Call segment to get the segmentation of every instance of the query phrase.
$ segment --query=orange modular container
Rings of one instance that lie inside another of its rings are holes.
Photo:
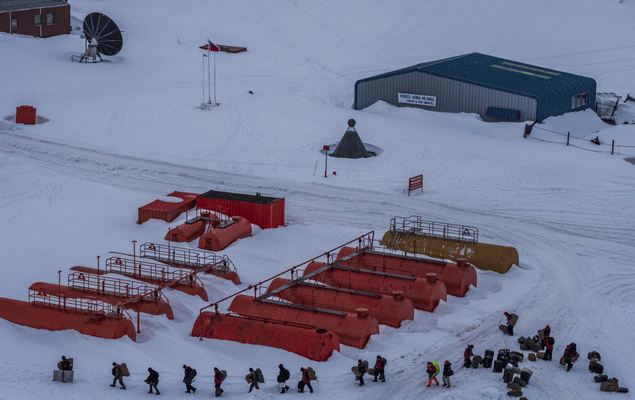
[[[396,291],[403,292],[405,297],[411,300],[416,309],[433,312],[441,300],[447,301],[447,293],[445,285],[436,278],[436,274],[431,273],[427,275],[426,279],[409,276],[400,275],[341,266],[336,265],[312,278],[318,281],[332,286],[389,295]],[[324,266],[324,263],[313,261],[305,267],[304,276]]]
[[[18,325],[39,329],[44,329],[54,331],[71,329],[87,335],[108,339],[118,339],[127,335],[134,341],[136,337],[135,328],[131,320],[123,318],[115,319],[102,316],[97,319],[94,315],[52,308],[39,307],[27,302],[12,299],[0,298],[0,317]]]
[[[403,320],[414,320],[414,307],[412,301],[405,298],[401,292],[395,293],[391,296],[328,286],[302,282],[294,285],[275,294],[279,298],[301,305],[354,313],[359,308],[365,308],[369,310],[369,314],[377,319],[378,323],[398,328]],[[269,286],[268,291],[271,292],[285,285],[292,283],[292,281],[284,278],[275,278]]]
[[[165,315],[169,319],[174,319],[173,311],[169,303],[162,301],[153,301],[149,299],[144,299],[134,304],[130,304],[127,302],[133,298],[115,293],[101,292],[94,290],[90,292],[74,290],[68,287],[50,283],[36,282],[31,285],[29,289],[40,293],[68,298],[79,298],[100,300],[116,306],[119,304],[125,304],[122,308],[153,315]]]
[[[243,316],[256,317],[276,321],[312,326],[318,329],[325,329],[338,335],[340,343],[349,346],[360,348],[364,348],[371,335],[379,333],[379,325],[376,319],[368,314],[366,309],[360,310],[357,315],[338,311],[308,307],[268,300],[258,300],[246,295],[238,295],[233,300],[228,310]]]
[[[217,227],[203,234],[199,239],[198,247],[202,249],[214,251],[219,251],[224,249],[237,240],[251,236],[252,230],[251,225],[247,219],[235,215],[232,219],[233,223],[226,225]]]
[[[327,361],[334,351],[340,351],[340,346],[337,334],[321,329],[315,329],[261,320],[210,312],[202,312],[195,322],[191,335],[222,340],[227,340],[250,344],[279,348],[299,355],[315,361]]]
[[[470,286],[477,287],[477,275],[475,267],[467,263],[465,259],[457,259],[456,263],[437,260],[429,260],[401,255],[392,254],[373,251],[366,251],[339,264],[341,265],[364,269],[425,278],[428,273],[436,273],[438,278],[445,284],[448,294],[453,296],[464,297]],[[351,247],[343,247],[338,254],[337,259],[341,259],[359,250]]]
[[[192,223],[185,223],[175,228],[169,230],[165,238],[166,240],[176,242],[189,242],[197,238],[203,234],[207,226],[207,221],[203,220],[198,220]]]
[[[141,224],[150,219],[159,219],[170,222],[177,218],[181,213],[193,208],[196,206],[196,198],[198,194],[174,191],[167,196],[181,198],[182,202],[173,203],[160,200],[156,200],[138,209],[138,217],[137,224]]]
[[[31,125],[35,125],[36,121],[36,110],[33,106],[23,105],[16,108],[16,123]]]
[[[216,210],[219,206],[228,211],[223,214],[241,216],[262,229],[275,228],[284,224],[285,220],[285,198],[275,198],[263,196],[259,194],[253,195],[225,192],[211,190],[200,195],[196,200],[196,209]]]

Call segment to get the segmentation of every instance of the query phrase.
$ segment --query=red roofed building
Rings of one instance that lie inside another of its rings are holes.
[[[70,5],[64,0],[0,0],[0,32],[27,35],[38,37],[47,37],[64,34],[69,34],[71,31],[70,12]]]

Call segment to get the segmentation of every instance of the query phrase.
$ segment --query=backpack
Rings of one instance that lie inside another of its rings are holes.
[[[549,344],[549,345],[553,346],[555,343],[555,342],[554,338],[550,337],[549,338],[548,336],[547,341]]]
[[[192,380],[194,379],[197,374],[197,371],[193,368],[191,368],[190,373],[190,374],[192,378]]]
[[[380,362],[382,366],[382,368],[386,368],[385,367],[387,363],[387,360],[385,358],[381,358],[380,361]]]
[[[258,383],[265,383],[264,377],[260,368],[258,368],[254,371],[256,372],[257,380]]]
[[[310,367],[309,366],[306,370],[308,373],[310,380],[317,380],[316,374],[315,374],[314,370]]]
[[[432,361],[432,363],[436,369],[437,374],[440,373],[440,368],[439,364],[435,361]]]
[[[130,376],[129,370],[128,369],[126,363],[121,363],[120,366],[122,373],[123,376],[128,377]]]
[[[226,370],[221,370],[221,382],[225,380],[227,376],[227,374]]]

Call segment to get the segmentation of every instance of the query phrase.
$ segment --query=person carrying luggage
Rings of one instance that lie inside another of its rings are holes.
[[[195,393],[197,389],[191,385],[197,373],[196,370],[187,365],[183,365],[184,372],[184,376],[183,381],[186,385],[186,389],[185,393]]]
[[[308,370],[304,368],[300,368],[300,370],[302,374],[302,378],[300,382],[298,384],[299,393],[303,393],[304,392],[304,388],[305,386],[309,388],[311,394],[312,392],[313,394],[313,389],[312,389],[310,376]]]
[[[148,369],[149,374],[145,381],[143,381],[149,385],[149,389],[148,393],[153,393],[153,388],[155,389],[156,393],[156,395],[160,395],[160,392],[157,386],[158,386],[159,380],[159,373],[151,368],[150,366]]]
[[[377,360],[374,367],[374,378],[373,382],[378,382],[378,377],[381,382],[385,382],[385,373],[384,368],[385,370],[386,359],[378,355]]]
[[[121,388],[125,390],[126,388],[122,378],[123,378],[123,371],[120,365],[115,362],[112,363],[113,367],[111,371],[111,372],[113,376],[113,383],[109,386],[114,387],[116,386],[116,382],[119,381]]]
[[[566,366],[567,366],[566,371],[569,372],[573,365],[572,359],[576,356],[576,351],[571,345],[567,345],[563,355]]]
[[[279,367],[279,373],[277,377],[277,381],[280,385],[281,389],[281,393],[283,393],[288,392],[289,388],[286,384],[286,382],[290,377],[290,372],[282,365],[284,364],[280,364]]]
[[[254,387],[258,390],[259,390],[258,381],[258,377],[256,372],[253,368],[249,368],[249,373],[247,381],[250,383],[250,387],[248,393],[252,391]]]
[[[452,371],[451,366],[452,364],[448,361],[450,360],[446,360],[444,364],[443,375],[442,379],[443,381],[443,386],[449,388],[451,387],[450,378],[453,374],[453,369]]]
[[[58,369],[62,370],[63,371],[68,371],[72,370],[72,365],[70,361],[63,355],[61,358],[61,360],[58,364]]]
[[[358,377],[360,382],[359,385],[360,386],[364,386],[364,376],[367,371],[367,370],[362,360],[360,358],[358,361],[357,368],[358,366],[359,375]]]
[[[440,385],[439,384],[438,379],[435,377],[438,375],[438,371],[434,364],[432,362],[428,362],[427,365],[426,371],[428,374],[428,378],[429,376],[427,387],[431,386],[433,381],[436,382],[436,386]]]
[[[221,371],[216,367],[214,369],[214,376],[215,392],[215,396],[218,397],[225,391],[221,388],[221,386],[223,380],[223,376]]]

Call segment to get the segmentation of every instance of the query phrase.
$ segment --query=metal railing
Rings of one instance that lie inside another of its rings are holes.
[[[106,259],[106,268],[108,271],[134,277],[144,278],[163,283],[168,282],[178,282],[178,285],[195,286],[204,286],[195,273],[178,269],[170,270],[169,266],[162,264],[158,264],[116,256]]]
[[[390,220],[390,231],[395,232],[400,232],[408,234],[414,234],[426,236],[470,242],[478,242],[478,229],[474,227],[462,225],[458,225],[439,222],[425,220],[419,216],[412,216],[408,217],[395,217]]]
[[[91,300],[80,298],[68,298],[61,296],[48,295],[34,290],[29,290],[29,301],[31,305],[41,307],[50,308],[66,312],[71,312],[85,314],[97,318],[122,319],[131,319],[130,315],[124,310],[120,308],[103,301],[97,300]]]
[[[194,269],[201,269],[207,266],[213,265],[212,271],[223,272],[237,272],[235,267],[231,260],[225,255],[219,255],[209,252],[152,243],[145,243],[140,246],[140,256],[143,258],[148,258],[168,264],[181,266]]]
[[[94,274],[87,274],[79,272],[75,272],[68,275],[68,286],[71,290],[120,297],[124,300],[128,300],[135,297],[140,297],[143,301],[162,302],[168,303],[169,301],[162,292],[156,291],[154,286],[150,286],[135,281],[120,279],[104,277]]]

